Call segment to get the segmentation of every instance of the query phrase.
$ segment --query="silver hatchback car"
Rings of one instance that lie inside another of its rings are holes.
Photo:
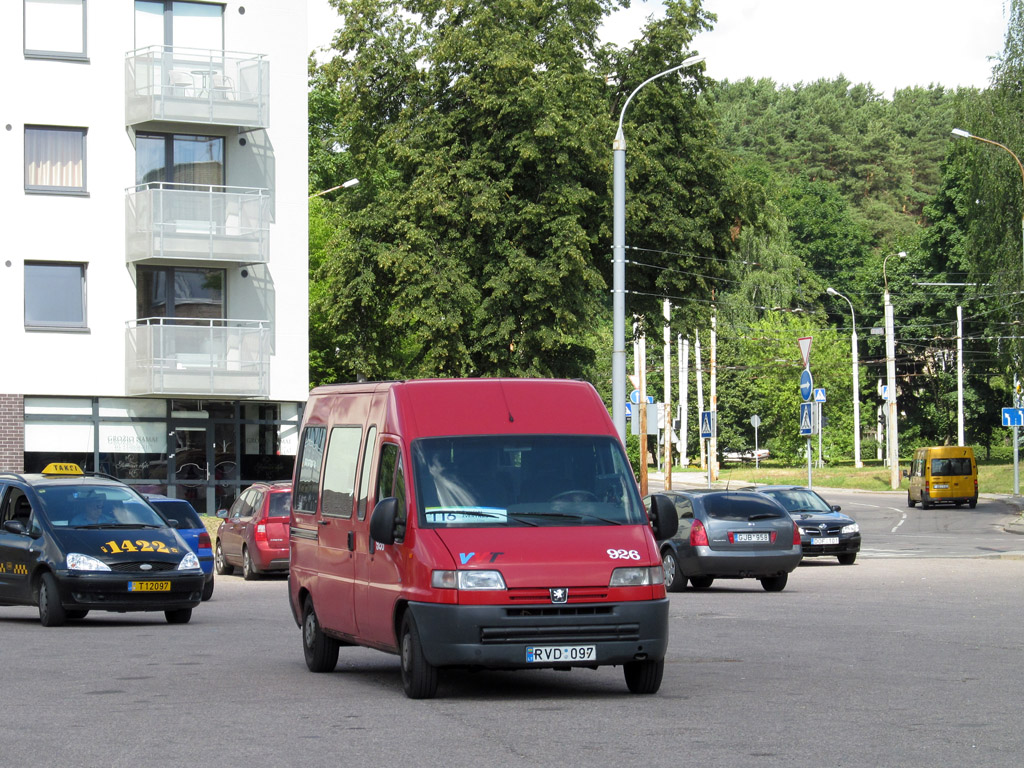
[[[708,589],[716,579],[757,578],[766,591],[782,591],[787,584],[788,574],[798,566],[802,558],[800,531],[786,510],[777,502],[763,494],[747,491],[689,490],[661,492],[673,502],[679,515],[679,528],[675,537],[659,542],[663,560],[666,590],[680,592],[688,582],[696,589]],[[651,496],[644,498],[645,506],[650,510]]]

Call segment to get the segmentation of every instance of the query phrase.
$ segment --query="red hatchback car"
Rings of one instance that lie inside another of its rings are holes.
[[[215,552],[215,570],[220,575],[231,574],[236,566],[241,567],[243,578],[251,580],[266,572],[287,572],[289,565],[289,524],[292,489],[291,481],[279,481],[270,483],[257,483],[244,490],[228,510],[219,510],[216,515],[223,519],[218,528]]]

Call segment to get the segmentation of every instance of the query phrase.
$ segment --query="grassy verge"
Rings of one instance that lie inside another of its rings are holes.
[[[812,481],[815,486],[879,491],[890,490],[890,474],[887,468],[875,465],[858,469],[849,464],[812,469]],[[807,467],[785,467],[774,465],[770,462],[763,462],[758,469],[751,464],[722,464],[718,480],[723,483],[750,484],[784,484],[807,485]],[[989,464],[979,463],[979,492],[1013,494],[1013,464]],[[706,472],[696,468],[682,469],[674,466],[673,476],[685,475],[688,483],[695,482],[695,477],[706,478]],[[901,489],[906,490],[907,480],[901,477]]]

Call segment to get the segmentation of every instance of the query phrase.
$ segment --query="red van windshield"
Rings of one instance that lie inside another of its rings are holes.
[[[611,525],[647,523],[635,483],[620,444],[614,438],[602,436],[531,435],[425,438],[413,441],[412,452],[420,525],[431,527]]]

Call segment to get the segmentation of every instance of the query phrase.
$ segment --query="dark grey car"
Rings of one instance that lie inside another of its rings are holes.
[[[792,519],[783,507],[763,494],[747,491],[690,490],[684,491],[661,491],[673,502],[679,515],[679,529],[674,537],[660,542],[667,591],[680,592],[689,581],[695,589],[707,589],[717,579],[757,578],[766,591],[780,591],[785,588],[789,573],[799,565],[802,555],[799,532]],[[650,495],[643,500],[649,510],[651,499]]]
[[[784,506],[800,528],[804,557],[835,556],[841,565],[853,565],[861,545],[861,536],[859,526],[853,519],[841,513],[839,505],[831,505],[813,490],[800,486],[762,486],[755,490],[769,496]]]

